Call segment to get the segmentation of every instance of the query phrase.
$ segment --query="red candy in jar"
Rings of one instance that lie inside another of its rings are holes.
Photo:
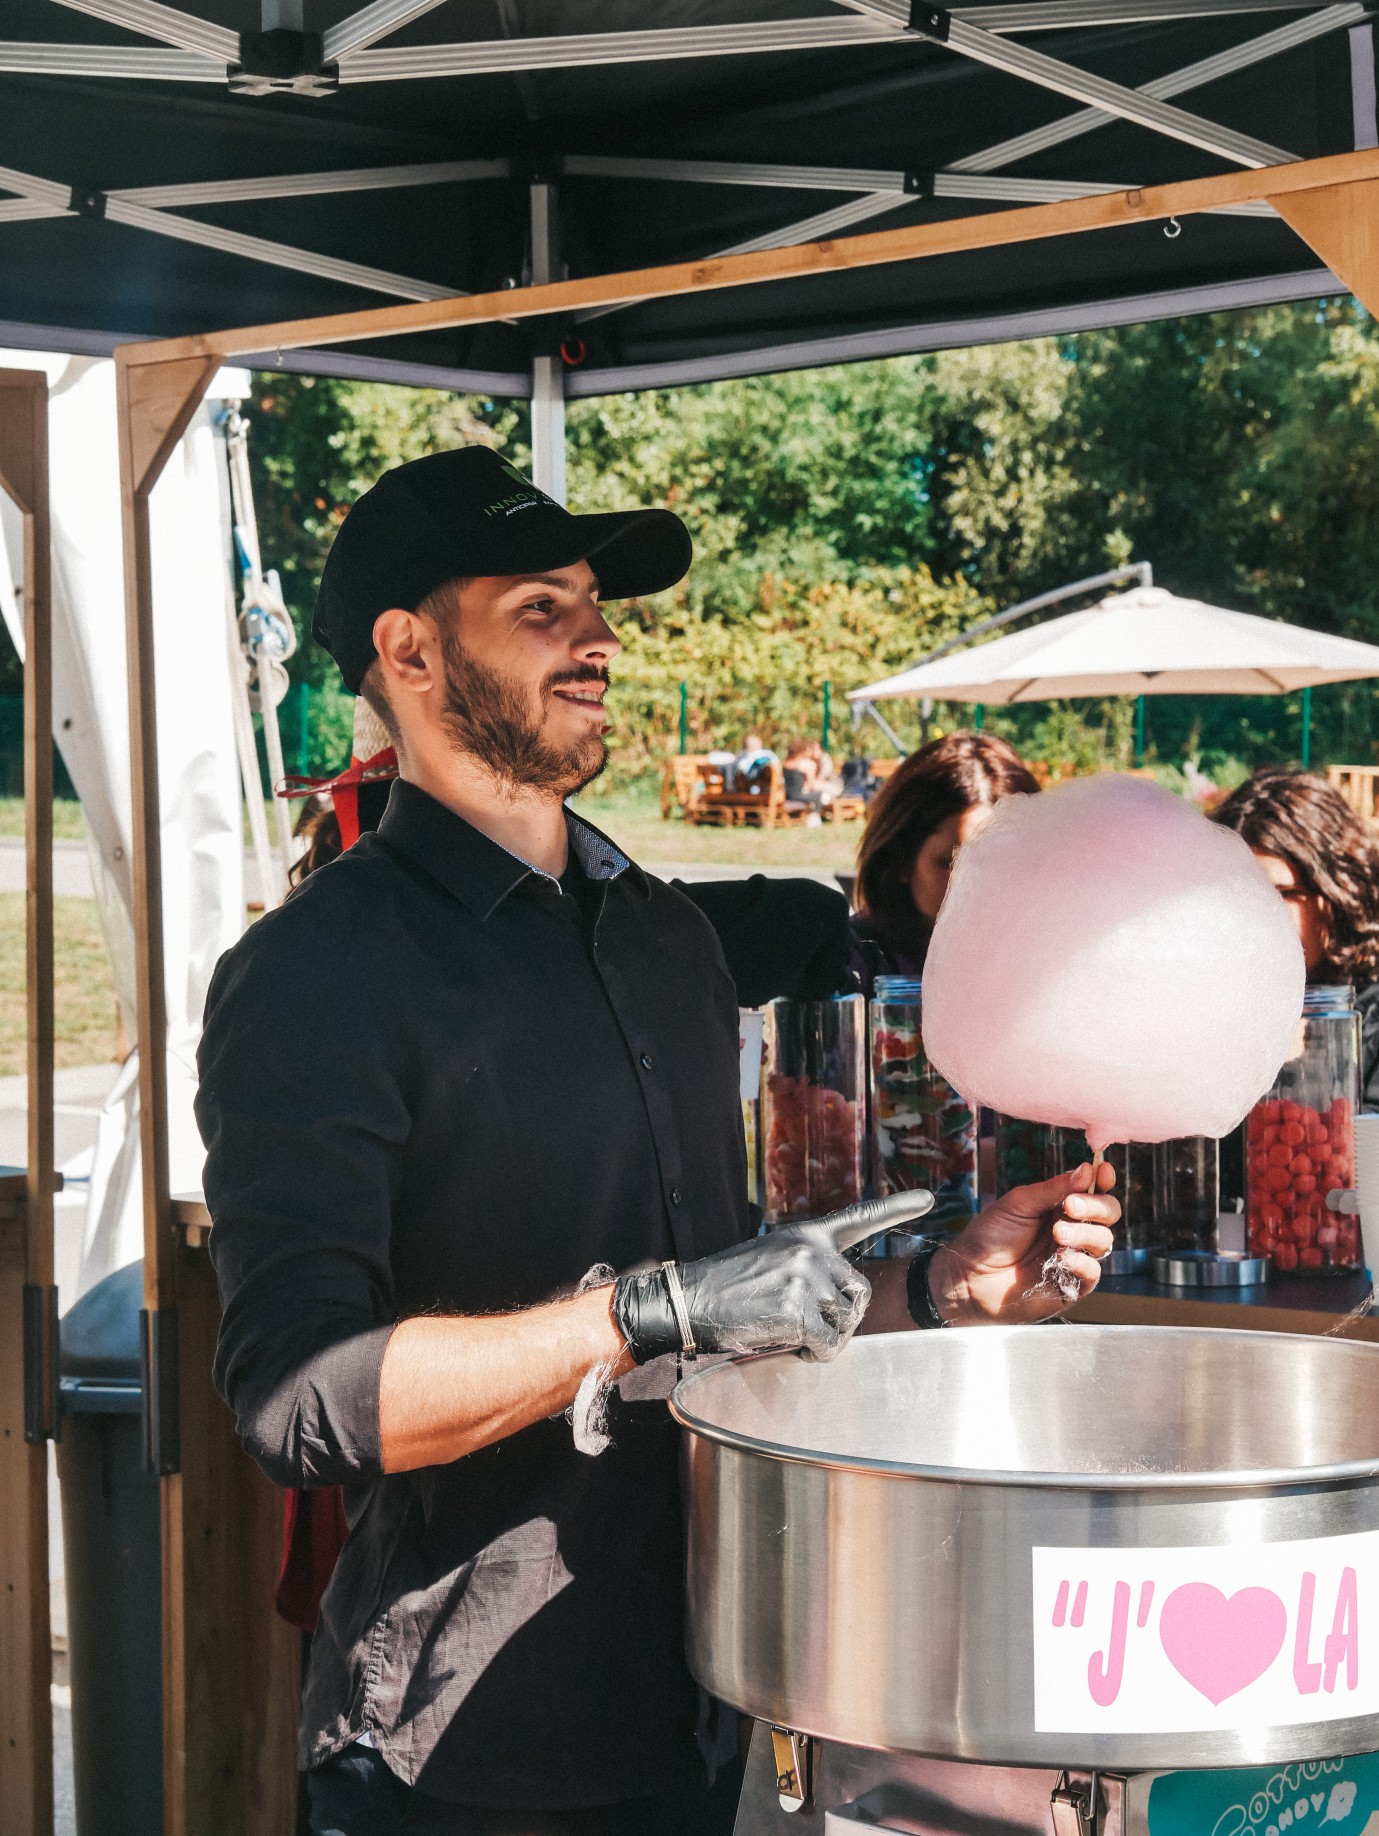
[[[1359,1097],[1359,1027],[1348,985],[1311,986],[1306,990],[1300,1052],[1284,1066],[1274,1090],[1252,1108],[1245,1127],[1246,1209],[1249,1254],[1268,1258],[1280,1274],[1314,1274],[1358,1268],[1362,1261],[1358,1217],[1333,1208],[1336,1194],[1353,1192],[1355,1184],[1353,1120]]]

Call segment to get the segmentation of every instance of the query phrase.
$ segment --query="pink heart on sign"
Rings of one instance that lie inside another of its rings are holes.
[[[1244,1588],[1228,1598],[1216,1587],[1204,1582],[1180,1585],[1165,1600],[1160,1619],[1160,1641],[1170,1662],[1183,1678],[1216,1706],[1263,1675],[1282,1649],[1288,1618],[1284,1604],[1271,1590],[1257,1587]]]

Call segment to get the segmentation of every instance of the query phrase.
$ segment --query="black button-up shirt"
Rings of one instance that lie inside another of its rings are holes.
[[[564,1417],[542,1422],[450,1465],[388,1477],[380,1467],[379,1368],[393,1323],[411,1314],[521,1309],[572,1289],[594,1265],[704,1256],[748,1232],[734,993],[712,928],[687,899],[626,861],[606,838],[569,817],[575,868],[562,888],[402,781],[379,828],[255,925],[218,966],[208,1001],[197,1112],[207,1149],[205,1188],[224,1315],[215,1376],[251,1453],[279,1484],[344,1486],[351,1533],[323,1604],[304,1696],[303,1765],[364,1737],[400,1777],[441,1800],[520,1807],[610,1803],[663,1791],[693,1767],[697,1696],[684,1664],[681,1517],[674,1429],[663,1402],[614,1400],[611,1448],[596,1459],[577,1452]]]

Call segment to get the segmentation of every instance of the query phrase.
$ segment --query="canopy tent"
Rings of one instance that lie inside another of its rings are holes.
[[[1375,146],[1374,27],[1359,0],[983,0],[946,11],[923,0],[664,0],[653,9],[604,0],[494,0],[478,10],[424,0],[199,0],[191,12],[153,0],[9,0],[0,54],[0,312],[0,343],[106,353],[119,341],[590,275],[843,236],[863,223],[905,228],[959,221],[1010,203],[1037,204]],[[534,323],[420,328],[392,343],[284,355],[285,364],[556,399],[1320,294],[1338,279],[1261,196],[1180,226],[1130,223],[1071,254],[1060,239],[997,250],[956,247],[920,268],[880,264],[813,281],[787,276],[750,290],[557,312]]]
[[[1319,685],[1379,677],[1379,646],[1186,599],[1156,587],[1141,587],[1025,630],[956,651],[848,693],[853,705],[889,699],[927,699],[1005,705],[1081,696],[1135,696],[1157,694],[1282,694]]]
[[[299,0],[209,1],[196,17],[156,0],[59,0],[102,23],[77,27],[48,0],[11,0],[0,59],[0,184],[15,195],[0,207],[0,311],[25,321],[0,332],[10,344],[173,334],[116,348],[123,500],[144,1225],[146,1457],[164,1479],[165,1828],[203,1828],[204,1803],[219,1794],[234,1830],[290,1828],[290,1759],[261,1749],[290,1723],[295,1677],[270,1629],[218,1579],[271,1568],[281,1521],[265,1485],[232,1448],[208,1382],[215,1296],[203,1259],[187,1253],[207,1222],[169,1192],[152,520],[153,490],[225,357],[516,394],[531,390],[537,475],[558,492],[563,395],[650,386],[1328,291],[1339,282],[1379,306],[1379,186],[1371,30],[1360,5],[1275,7],[1272,0],[1021,0],[944,12],[922,0],[846,0],[849,14],[808,12],[808,0],[762,0],[774,17],[746,24],[713,7],[658,14],[646,33],[556,34],[566,14],[497,0],[499,39],[452,43],[459,21],[435,0],[389,0],[303,19]],[[591,0],[579,24],[627,27]],[[840,232],[893,212],[896,227]]]

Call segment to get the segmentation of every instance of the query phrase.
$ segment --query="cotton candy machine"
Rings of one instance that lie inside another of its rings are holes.
[[[1329,1783],[1295,1795],[1283,1824],[1267,1815],[1274,1774],[1330,1780],[1337,1758],[1379,1749],[1379,1346],[1270,1333],[1058,1325],[864,1337],[830,1366],[775,1354],[689,1375],[671,1405],[687,1433],[690,1664],[707,1689],[759,1720],[738,1833],[786,1829],[1033,1829],[1153,1831],[1146,1796],[1159,1769],[1246,1768],[1264,1794],[1260,1818],[1236,1820],[1227,1836],[1279,1836]],[[1349,1836],[1359,1785],[1342,1815],[1312,1815],[1328,1836]]]

